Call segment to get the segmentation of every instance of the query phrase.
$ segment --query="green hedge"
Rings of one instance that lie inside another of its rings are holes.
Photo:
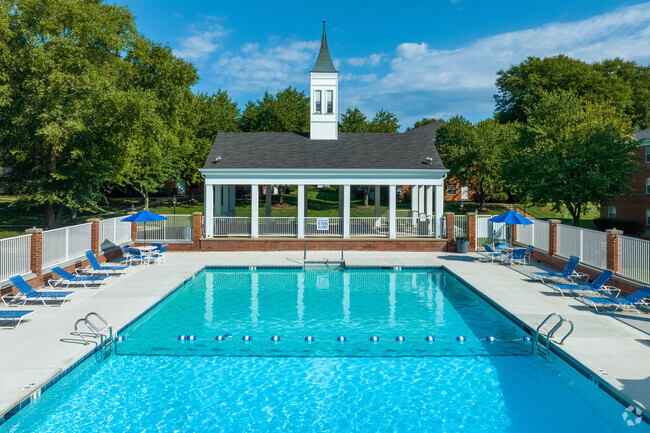
[[[594,225],[600,230],[615,229],[621,230],[627,234],[633,234],[637,233],[638,229],[637,223],[635,221],[622,219],[612,218],[597,218],[593,220]]]

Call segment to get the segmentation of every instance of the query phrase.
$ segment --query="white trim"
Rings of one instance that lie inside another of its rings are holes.
[[[396,239],[396,185],[390,185],[389,188],[389,239]]]

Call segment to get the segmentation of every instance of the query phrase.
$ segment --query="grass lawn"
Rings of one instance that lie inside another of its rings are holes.
[[[24,233],[25,229],[32,227],[43,227],[43,212],[39,209],[26,209],[16,205],[17,196],[0,196],[0,238],[16,236]],[[131,197],[127,198],[110,198],[107,204],[102,204],[99,213],[81,213],[73,220],[67,212],[61,219],[60,225],[65,226],[83,223],[90,217],[107,218],[124,215],[132,209],[141,211],[144,203],[141,198]],[[308,187],[308,217],[323,216],[338,217],[338,192],[336,187],[328,187],[322,188]],[[550,206],[520,205],[518,207],[536,218],[543,219],[559,218],[566,224],[571,224],[570,214],[565,208],[560,212],[553,211]],[[278,204],[278,195],[274,196],[272,217],[297,217],[297,189],[285,195],[283,205]],[[374,203],[371,199],[368,207],[362,207],[363,199],[352,191],[350,213],[352,217],[374,217],[375,213]],[[174,209],[171,198],[152,198],[150,202],[150,211],[161,214],[174,214]],[[203,202],[179,199],[175,210],[176,214],[191,214],[195,212],[203,212]],[[476,211],[478,204],[471,202],[465,202],[462,208],[459,203],[445,203],[445,211],[460,214]],[[246,217],[251,215],[251,199],[237,199],[236,216]],[[593,219],[599,217],[597,207],[590,206],[588,212],[581,220],[581,227],[594,228]],[[486,203],[486,209],[478,213],[496,215],[508,210],[505,204],[498,203]],[[388,197],[384,194],[382,198],[381,215],[386,215],[388,211]],[[259,211],[261,216],[265,216],[265,197],[260,195]],[[411,210],[410,202],[396,204],[398,209]]]

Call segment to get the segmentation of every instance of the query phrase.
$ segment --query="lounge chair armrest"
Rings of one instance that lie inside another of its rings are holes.
[[[613,286],[608,286],[604,285],[600,288],[603,290],[610,293],[610,294],[615,295],[612,297],[619,297],[621,291],[620,289]]]
[[[9,306],[6,301],[5,299],[14,298],[20,295],[18,294],[20,293],[15,293],[13,291],[1,296],[1,299],[3,303],[7,306]]]

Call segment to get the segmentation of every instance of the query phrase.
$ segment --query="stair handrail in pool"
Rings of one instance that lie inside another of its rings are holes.
[[[98,313],[94,312],[90,312],[83,318],[78,319],[75,323],[73,335],[81,337],[85,345],[90,344],[86,337],[87,336],[100,339],[99,347],[100,347],[103,357],[106,358],[111,353],[113,340],[114,340],[112,325]],[[79,323],[84,323],[91,332],[89,333],[85,333],[78,330]],[[93,323],[90,319],[91,317],[95,317],[101,321],[105,326],[100,328]],[[106,336],[104,333],[108,331]]]
[[[316,266],[321,265],[326,267],[326,268],[332,265],[345,269],[344,251],[343,247],[343,243],[341,243],[341,256],[340,260],[327,260],[329,259],[321,260],[307,260],[307,243],[304,244],[303,267],[303,271],[307,265],[314,265]]]
[[[569,330],[559,342],[558,344],[562,345],[567,338],[571,335],[574,330],[574,325],[572,321],[565,319],[558,313],[551,313],[544,319],[536,329],[534,338],[533,353],[537,353],[544,359],[549,360],[550,350],[550,339],[554,336],[555,332],[561,328],[564,323],[567,323],[571,326]],[[546,333],[542,328],[552,317],[557,317],[558,319],[554,326]]]

